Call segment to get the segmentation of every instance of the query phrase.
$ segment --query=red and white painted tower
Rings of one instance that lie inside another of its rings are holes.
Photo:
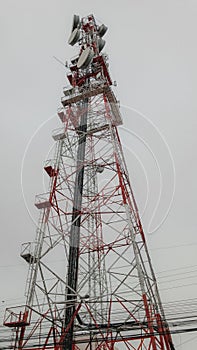
[[[173,350],[174,348],[162,306],[143,230],[131,186],[118,132],[118,126],[123,123],[117,101],[111,87],[112,83],[108,68],[108,57],[101,52],[105,44],[103,37],[108,28],[104,25],[98,26],[92,14],[81,19],[75,15],[73,21],[73,27],[69,41],[70,45],[79,44],[79,55],[71,60],[67,77],[70,85],[64,89],[64,96],[61,101],[63,107],[58,112],[63,128],[54,131],[53,136],[56,143],[54,158],[47,162],[44,168],[49,177],[49,188],[48,193],[36,196],[35,204],[40,212],[35,241],[23,245],[21,256],[26,260],[29,267],[26,294],[26,305],[6,310],[4,325],[13,329],[14,335],[12,349],[49,349],[60,350],[85,349],[89,350],[118,348],[122,349]]]

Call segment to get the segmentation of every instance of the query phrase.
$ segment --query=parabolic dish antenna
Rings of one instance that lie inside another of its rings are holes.
[[[98,32],[101,38],[102,37],[103,37],[106,32],[108,28],[108,27],[103,24],[99,27]]]
[[[101,38],[99,38],[98,41],[98,48],[100,53],[104,47],[106,42],[104,42],[106,41]]]
[[[78,68],[87,68],[89,64],[90,64],[94,56],[94,54],[93,50],[89,47],[87,47],[82,53],[79,58],[77,65]]]
[[[80,22],[80,17],[78,15],[74,15],[73,19],[72,30],[73,32],[74,30],[74,29],[78,27]]]
[[[80,34],[80,30],[77,28],[75,28],[73,32],[72,32],[68,41],[68,44],[72,45],[72,46],[77,43],[78,39],[79,41]]]

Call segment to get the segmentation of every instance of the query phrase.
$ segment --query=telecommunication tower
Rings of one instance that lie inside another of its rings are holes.
[[[69,41],[70,45],[79,44],[79,54],[71,60],[67,77],[70,85],[64,89],[64,96],[61,101],[63,107],[57,112],[64,127],[53,132],[53,137],[56,142],[56,147],[53,159],[47,161],[44,168],[49,178],[49,189],[47,193],[36,196],[35,206],[40,210],[35,242],[23,244],[21,255],[29,265],[26,292],[26,304],[22,306],[6,309],[4,325],[13,329],[13,338],[12,349],[96,350],[129,349],[173,350],[174,347],[162,305],[143,230],[132,190],[117,128],[122,122],[118,102],[112,90],[112,82],[109,72],[107,55],[101,53],[105,43],[103,37],[108,28],[103,24],[98,26],[93,15],[82,18],[74,14],[72,31]]]

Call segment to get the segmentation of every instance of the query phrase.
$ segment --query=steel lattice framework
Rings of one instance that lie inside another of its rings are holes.
[[[111,87],[112,83],[108,69],[108,57],[100,52],[105,43],[102,37],[107,29],[104,25],[98,26],[93,15],[81,19],[74,15],[73,30],[69,41],[72,46],[78,41],[80,49],[80,56],[70,62],[68,77],[71,86],[65,89],[62,101],[63,108],[57,112],[63,124],[63,128],[54,131],[53,137],[56,142],[55,158],[46,162],[45,170],[50,180],[48,193],[37,196],[35,204],[40,211],[35,242],[24,244],[21,255],[29,265],[26,294],[26,305],[6,310],[4,325],[13,328],[14,334],[12,349],[50,349],[61,350],[82,349],[87,350],[123,348],[128,349],[167,350],[174,349],[168,326],[166,321],[136,204],[132,190],[117,128],[122,122],[118,104]]]

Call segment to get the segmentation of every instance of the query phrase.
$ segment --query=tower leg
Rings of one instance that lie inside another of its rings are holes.
[[[70,240],[69,255],[68,264],[67,285],[68,285],[66,293],[67,298],[66,302],[65,323],[65,328],[70,324],[73,315],[75,311],[75,307],[77,283],[78,271],[79,249],[80,232],[81,216],[81,210],[83,190],[84,172],[85,147],[86,145],[87,120],[88,108],[88,98],[82,102],[82,113],[80,123],[78,130],[79,135],[77,157],[76,174],[75,183],[74,198],[72,216],[72,221],[70,235]],[[74,323],[72,322],[67,333],[63,342],[63,350],[72,350],[73,336],[73,331]]]

